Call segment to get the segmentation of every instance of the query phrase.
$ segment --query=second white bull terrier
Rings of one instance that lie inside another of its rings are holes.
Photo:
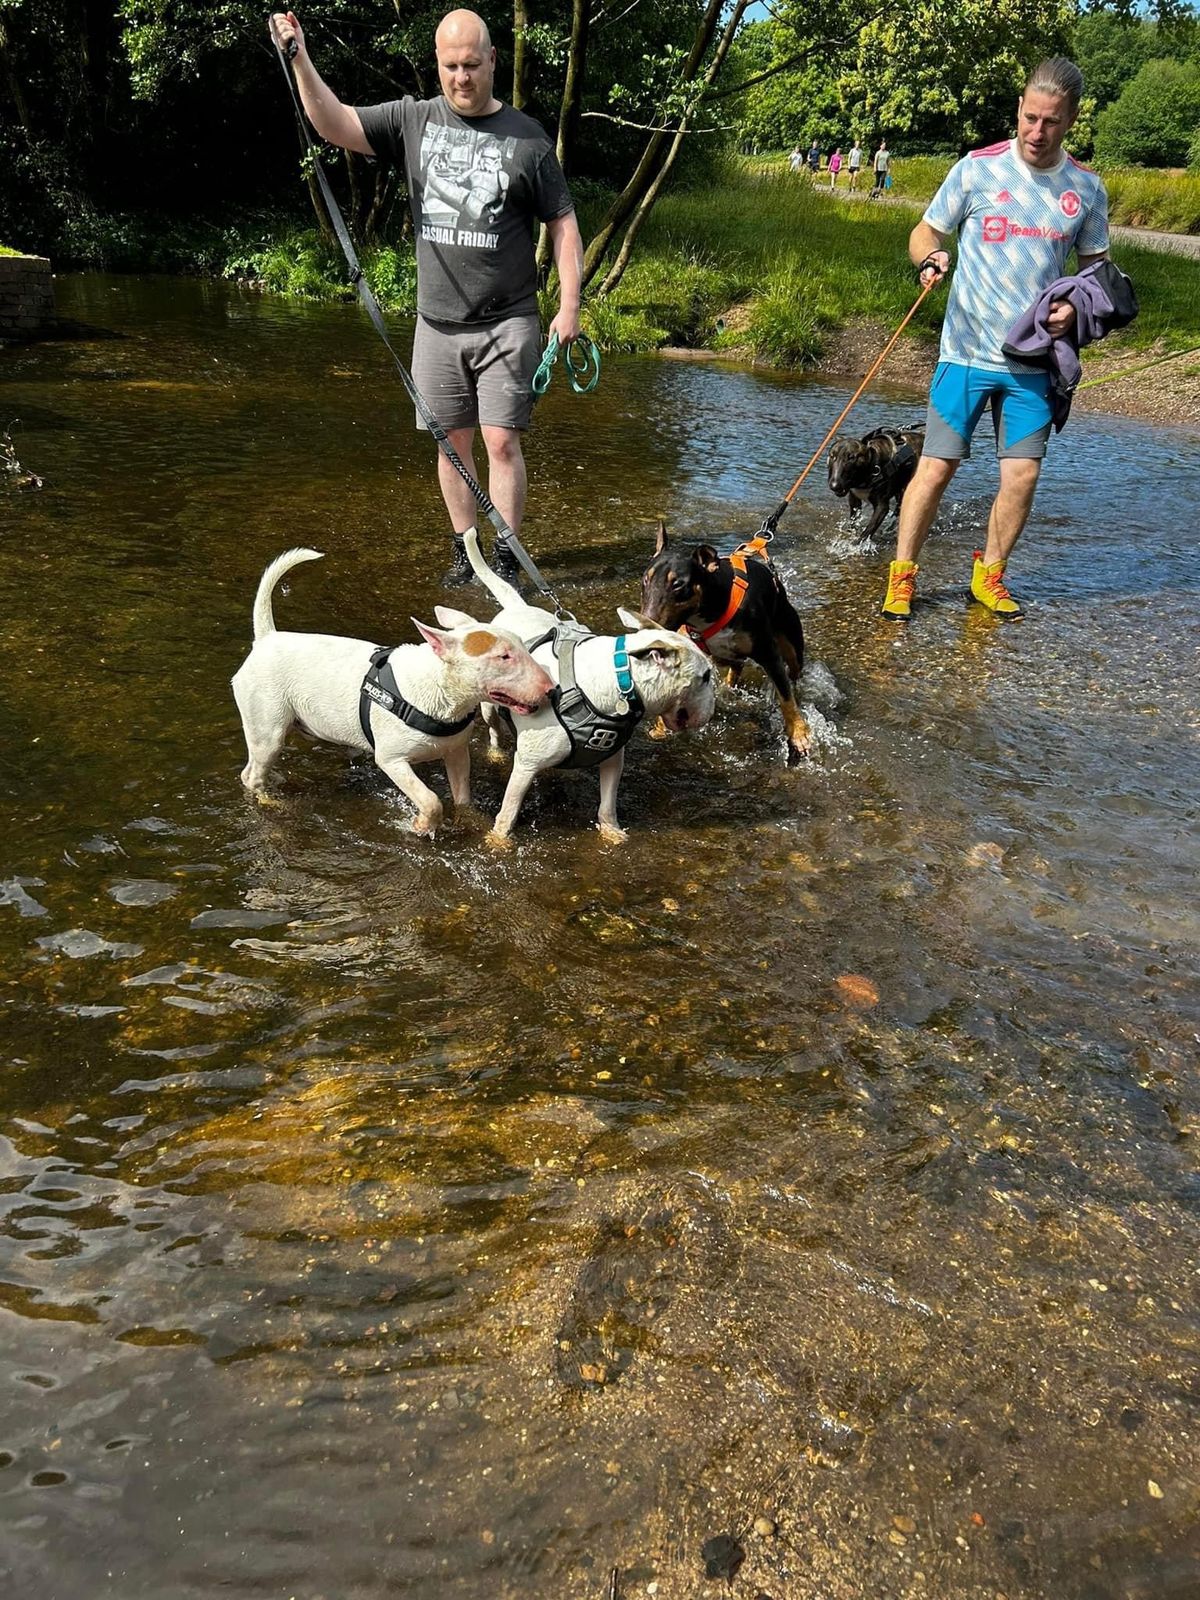
[[[456,810],[470,807],[470,731],[475,712],[485,698],[523,718],[544,702],[554,684],[545,670],[536,664],[516,634],[435,607],[445,631],[414,621],[426,643],[399,646],[389,652],[365,640],[322,634],[276,631],[272,609],[272,592],[283,575],[298,564],[322,558],[320,552],[299,547],[282,555],[267,568],[259,584],[253,610],[254,648],[231,681],[250,756],[240,779],[255,796],[263,796],[267,774],[293,725],[317,738],[360,751],[372,750],[377,764],[417,808],[412,831],[432,835],[444,814],[441,799],[413,772],[415,764],[443,760]]]
[[[529,788],[539,771],[559,765],[598,766],[600,797],[597,827],[611,843],[627,839],[617,819],[616,798],[624,763],[624,747],[638,720],[660,717],[671,731],[702,728],[713,715],[715,699],[711,662],[687,637],[652,625],[620,607],[617,612],[629,632],[620,638],[593,635],[580,628],[575,639],[550,612],[530,604],[484,563],[476,534],[470,530],[464,540],[473,571],[502,607],[490,625],[515,632],[557,682],[550,703],[515,724],[516,744],[512,772],[489,841],[497,846],[507,842]],[[484,710],[494,751],[499,748],[498,716],[486,703]]]

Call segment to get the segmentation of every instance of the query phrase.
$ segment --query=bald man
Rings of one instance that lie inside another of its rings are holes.
[[[537,300],[534,223],[547,224],[560,284],[559,309],[549,328],[565,343],[578,336],[583,247],[570,194],[549,137],[537,122],[494,97],[496,54],[485,22],[475,12],[457,9],[443,18],[434,36],[442,94],[433,100],[402,99],[368,107],[345,106],[326,85],[311,62],[296,15],[275,13],[270,24],[282,49],[295,40],[294,72],[305,111],[321,138],[343,148],[393,161],[406,175],[417,253],[418,315],[412,362],[415,384],[474,476],[474,431],[481,429],[488,457],[490,496],[512,529],[519,534],[526,498],[526,473],[520,440],[532,411],[532,379],[542,347]],[[474,498],[439,449],[439,481],[455,544],[445,584],[458,587],[473,578],[462,541],[478,515]],[[520,570],[506,546],[496,543],[491,562],[501,576],[516,583]]]

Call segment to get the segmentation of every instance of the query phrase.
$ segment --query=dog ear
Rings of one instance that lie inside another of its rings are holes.
[[[656,629],[659,625],[654,620],[630,609],[618,606],[617,614],[621,622],[626,629],[634,632],[645,629]]]
[[[643,634],[627,641],[627,649],[630,656],[640,659],[648,659],[660,666],[669,665],[681,655],[696,648],[681,635],[674,635],[650,623]]]
[[[710,572],[718,572],[720,564],[720,559],[715,547],[708,544],[703,544],[696,547],[693,552],[692,559],[694,565],[698,565]]]
[[[440,658],[445,658],[457,649],[458,643],[453,634],[430,627],[415,618],[411,619],[423,638]]]
[[[661,554],[666,547],[669,541],[669,537],[666,524],[664,519],[659,518],[657,528],[657,533],[655,551],[656,557]]]
[[[482,625],[473,617],[455,608],[438,605],[434,608],[437,619],[444,628],[450,629],[478,627]]]

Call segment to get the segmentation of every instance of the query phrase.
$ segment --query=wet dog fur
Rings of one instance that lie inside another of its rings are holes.
[[[284,574],[298,564],[322,558],[314,549],[292,549],[270,564],[260,579],[253,610],[254,647],[231,681],[246,737],[248,760],[240,779],[250,792],[264,801],[267,775],[293,725],[317,738],[358,751],[370,750],[359,720],[360,693],[376,644],[349,637],[275,630],[271,593]],[[439,607],[435,611],[445,631],[414,621],[425,643],[397,647],[390,660],[396,681],[406,699],[434,719],[452,722],[473,713],[485,698],[505,704],[519,717],[545,701],[553,681],[533,660],[516,635]],[[416,774],[413,766],[435,760],[444,761],[456,812],[470,809],[470,726],[444,737],[422,733],[373,703],[369,711],[376,763],[417,808],[413,832],[432,835],[443,817],[443,802]]]
[[[715,704],[712,664],[689,639],[661,628],[635,613],[619,608],[634,685],[650,718],[660,718],[672,731],[699,730],[711,719]],[[527,792],[538,773],[560,763],[570,751],[570,741],[549,705],[515,723],[516,741],[512,771],[489,842],[502,847],[508,840]],[[490,625],[512,631],[528,645],[555,625],[553,614],[526,601],[514,586],[501,579],[484,562],[475,532],[465,534],[466,554],[477,577],[502,606]],[[615,637],[596,635],[576,647],[575,668],[578,684],[595,708],[610,713],[616,712],[619,695],[613,666]],[[596,825],[606,839],[617,844],[628,837],[618,822],[616,800],[626,752],[622,749],[597,766],[601,797]],[[500,754],[501,720],[487,704],[483,711],[494,753]],[[557,680],[557,662],[549,642],[536,650],[534,658]]]
[[[894,502],[897,514],[923,448],[925,429],[917,425],[901,430],[892,430],[913,448],[914,460],[900,463],[892,472],[888,467],[898,454],[896,440],[887,434],[877,431],[857,439],[841,436],[835,439],[828,456],[828,479],[830,490],[840,498],[848,498],[850,517],[855,518],[865,504],[871,504],[872,514],[861,534],[862,539],[874,538]]]
[[[747,592],[731,623],[706,642],[713,659],[728,668],[727,683],[736,684],[748,660],[756,663],[767,674],[777,694],[786,733],[789,765],[808,753],[811,735],[795,698],[795,687],[803,670],[804,646],[802,623],[774,567],[759,558],[747,560]],[[689,549],[670,541],[665,524],[660,521],[653,560],[642,577],[642,613],[657,624],[672,629],[688,627],[698,632],[721,618],[731,598],[735,570],[727,556],[723,557],[707,542]]]

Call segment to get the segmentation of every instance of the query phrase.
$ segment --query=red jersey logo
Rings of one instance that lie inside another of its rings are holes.
[[[1007,238],[1008,220],[1005,216],[990,215],[983,218],[982,229],[982,235],[985,242],[1002,243]]]
[[[1059,203],[1062,213],[1069,218],[1074,218],[1079,214],[1082,204],[1080,195],[1072,190],[1067,190],[1060,198]]]

